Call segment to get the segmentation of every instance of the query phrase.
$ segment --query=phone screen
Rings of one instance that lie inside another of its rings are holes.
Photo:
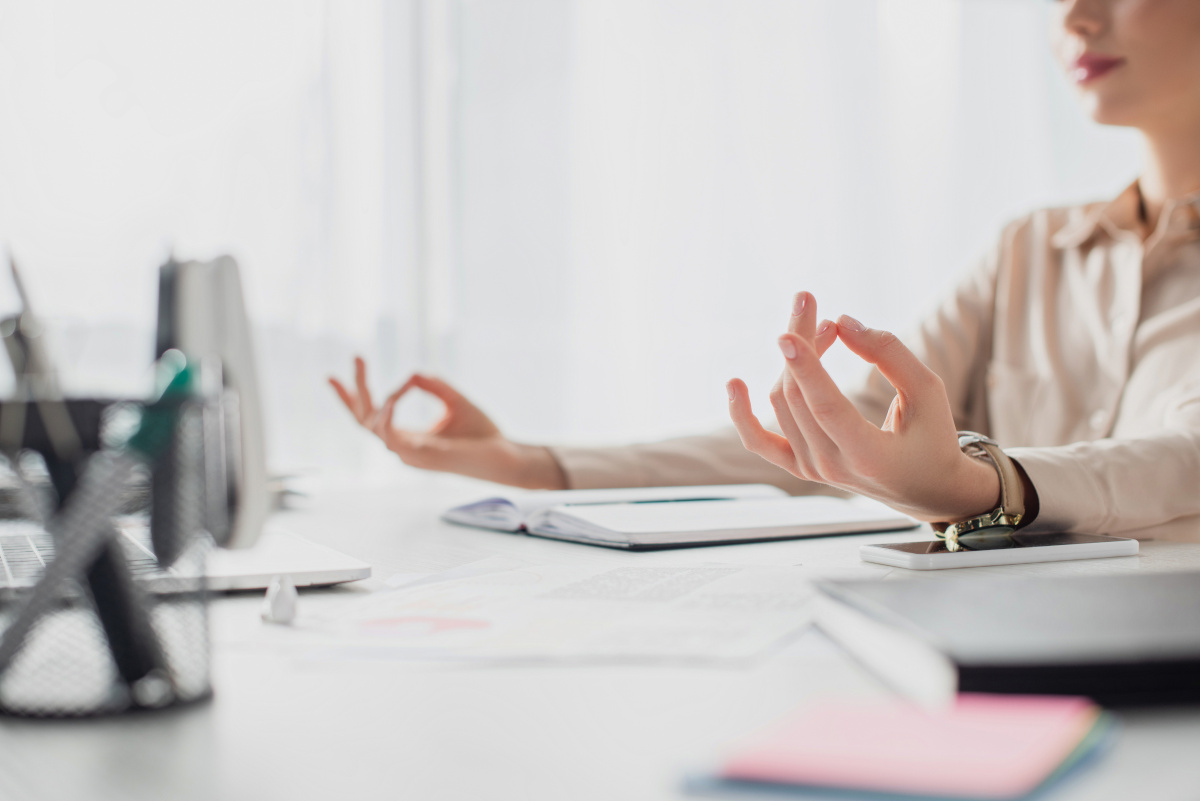
[[[961,539],[960,544],[964,548],[957,553],[965,553],[974,550],[988,550],[1045,547],[1094,543],[1113,542],[1114,538],[1097,535],[1069,533],[1057,533],[1029,534],[1018,533],[1007,535],[1002,538],[990,537],[978,544],[984,547],[972,548],[969,536]],[[949,551],[944,540],[940,539],[926,542],[912,542],[888,544],[881,544],[874,547],[916,554],[944,554],[955,553]]]

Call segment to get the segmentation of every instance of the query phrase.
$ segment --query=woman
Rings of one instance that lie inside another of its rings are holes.
[[[734,431],[620,448],[548,448],[509,442],[487,416],[444,382],[416,374],[377,409],[367,389],[364,364],[357,360],[355,390],[330,381],[357,419],[409,464],[533,488],[769,482],[795,493],[849,491],[879,499],[926,522],[969,522],[1002,507],[1000,461],[1012,464],[1009,492],[1025,491],[1022,527],[1200,539],[1200,2],[1193,0],[1056,0],[1052,35],[1055,52],[1091,116],[1099,123],[1135,127],[1143,136],[1146,164],[1140,178],[1112,202],[1040,210],[1007,226],[991,253],[905,342],[846,317],[819,323],[815,299],[806,292],[796,296],[791,320],[779,343],[786,367],[770,396],[780,432],[768,430],[753,416],[745,383],[735,378],[727,386]],[[396,429],[391,422],[395,403],[412,387],[431,393],[446,403],[446,416],[428,433]],[[874,367],[862,385],[846,395],[839,391],[821,365],[820,356],[836,338]],[[986,433],[1004,449],[994,463],[964,454],[955,435],[960,428]]]

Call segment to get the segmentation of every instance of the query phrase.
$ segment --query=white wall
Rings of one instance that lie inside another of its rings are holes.
[[[1136,172],[1135,142],[1128,132],[1100,130],[1082,120],[1048,56],[1045,3],[1019,0],[576,0],[572,3],[461,1],[459,170],[461,257],[453,374],[520,436],[600,441],[659,436],[723,423],[725,379],[746,377],[761,403],[779,367],[774,340],[785,322],[792,292],[809,288],[829,315],[852,313],[870,324],[904,330],[990,241],[1006,219],[1039,205],[1116,193]],[[861,369],[844,350],[827,356],[837,377],[851,381]]]
[[[361,352],[394,375],[417,354],[414,276],[414,120],[411,3],[360,2],[328,4],[319,0],[241,0],[24,3],[0,0],[0,189],[0,238],[21,260],[35,305],[49,321],[66,389],[75,394],[138,395],[148,390],[158,267],[172,248],[179,258],[207,258],[229,252],[239,259],[257,332],[272,464],[283,468],[382,464],[389,459],[350,427],[323,378],[334,370],[346,373],[353,353]]]
[[[1044,0],[267,0],[32,4],[0,0],[0,235],[24,261],[35,299],[54,325],[68,387],[77,392],[141,392],[150,355],[155,269],[170,245],[184,258],[232,252],[243,264],[263,362],[274,466],[378,470],[392,459],[348,422],[322,381],[358,351],[372,358],[379,390],[395,385],[413,366],[435,367],[487,407],[514,436],[538,440],[618,441],[701,429],[724,422],[724,380],[740,374],[762,399],[779,366],[774,344],[794,290],[811,289],[830,316],[847,311],[874,325],[903,329],[983,249],[1005,219],[1040,204],[1114,194],[1137,170],[1130,133],[1100,130],[1083,120],[1047,55]],[[849,380],[859,369],[843,351],[827,357],[836,375]],[[417,403],[401,411],[405,420],[427,419],[431,407]]]

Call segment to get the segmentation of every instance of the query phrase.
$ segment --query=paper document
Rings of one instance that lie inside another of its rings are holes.
[[[809,626],[813,589],[795,568],[746,568],[719,565],[687,567],[591,567],[568,565],[530,565],[380,592],[301,623],[295,633],[308,642],[316,634],[324,644],[342,649],[368,649],[374,657],[442,660],[647,660],[746,659],[763,653]]]

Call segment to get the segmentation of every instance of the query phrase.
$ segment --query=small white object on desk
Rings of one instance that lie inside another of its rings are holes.
[[[281,575],[273,578],[266,592],[262,610],[262,618],[265,622],[285,625],[289,625],[295,620],[297,608],[298,592],[289,575]]]

